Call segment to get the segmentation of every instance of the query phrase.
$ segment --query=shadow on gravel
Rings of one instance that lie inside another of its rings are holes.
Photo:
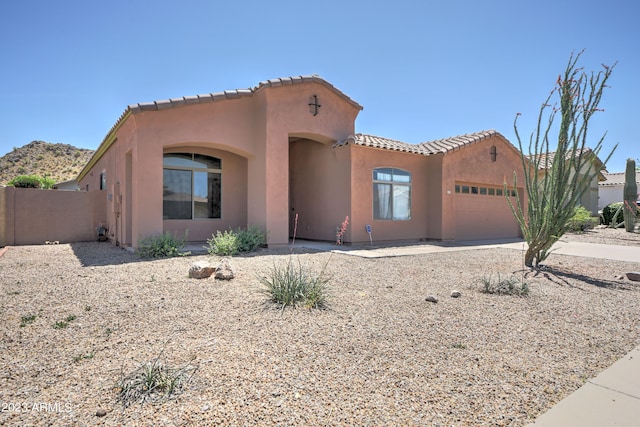
[[[75,255],[84,267],[114,265],[147,261],[130,252],[123,248],[113,245],[109,242],[79,242],[75,243],[69,243]]]
[[[85,242],[69,243],[75,255],[84,267],[115,265],[162,260],[168,258],[142,258],[135,254],[121,247],[112,245],[110,242],[99,242]],[[254,252],[243,254],[234,255],[234,258],[247,258],[268,255],[287,255],[291,254],[291,248],[277,248],[273,249],[261,248]],[[200,245],[187,245],[183,251],[190,252],[186,257],[207,255],[206,250],[202,250]],[[317,250],[306,248],[295,248],[294,254],[311,254],[321,252]],[[221,257],[216,255],[212,255],[216,261]]]
[[[578,274],[555,267],[544,266],[544,269],[535,272],[534,276],[541,275],[548,280],[559,285],[563,285],[573,288],[580,289],[569,281],[572,280],[578,281],[588,285],[595,286],[599,288],[621,290],[637,290],[638,287],[623,281],[623,279],[617,280],[604,280]]]

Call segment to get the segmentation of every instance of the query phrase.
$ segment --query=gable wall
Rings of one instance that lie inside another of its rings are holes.
[[[448,153],[443,156],[442,189],[442,240],[456,240],[456,209],[461,209],[455,205],[455,182],[479,184],[501,187],[506,182],[511,188],[513,184],[513,173],[517,172],[517,180],[521,200],[524,200],[522,164],[519,152],[509,143],[499,136],[489,138]],[[495,162],[491,161],[490,150],[495,144],[498,154]],[[494,203],[507,204],[506,198],[496,198]],[[470,212],[470,220],[473,220],[472,212]]]

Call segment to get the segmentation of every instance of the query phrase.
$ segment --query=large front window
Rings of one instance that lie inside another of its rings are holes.
[[[403,170],[392,168],[378,168],[373,170],[373,217],[377,220],[407,220],[411,219],[411,173]]]
[[[163,219],[188,219],[221,218],[221,160],[213,157],[190,153],[169,153],[164,155],[163,164]]]

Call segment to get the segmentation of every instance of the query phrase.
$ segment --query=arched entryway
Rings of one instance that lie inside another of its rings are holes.
[[[345,216],[349,215],[350,197],[350,165],[347,157],[341,156],[332,149],[332,141],[318,136],[290,136],[289,141],[289,235],[293,237],[297,214],[297,222],[296,237],[303,239],[331,241],[335,239],[336,227],[340,225]]]

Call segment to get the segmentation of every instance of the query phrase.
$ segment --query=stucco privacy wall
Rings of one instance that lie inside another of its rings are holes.
[[[47,241],[72,242],[97,240],[96,227],[101,223],[107,223],[104,215],[106,203],[105,195],[98,192],[94,193],[7,187],[2,187],[0,191],[0,246],[14,245],[42,244]]]
[[[136,105],[129,108],[99,148],[96,157],[80,175],[80,186],[95,190],[99,173],[106,173],[107,189],[111,191],[109,221],[115,224],[118,231],[115,241],[136,247],[139,239],[168,230],[177,231],[189,229],[189,240],[204,240],[216,231],[247,224],[257,225],[269,231],[269,245],[287,244],[289,233],[289,142],[297,138],[305,138],[328,145],[354,132],[355,118],[361,107],[320,78],[295,79],[263,82],[255,89],[211,96],[206,102],[193,98]],[[228,158],[222,164],[223,199],[221,219],[178,222],[163,220],[163,152],[189,148],[203,152],[213,150]],[[315,94],[321,106],[317,115],[310,114],[309,98]],[[225,198],[228,192],[244,198],[245,208]],[[246,185],[232,168],[234,162],[246,171]]]

